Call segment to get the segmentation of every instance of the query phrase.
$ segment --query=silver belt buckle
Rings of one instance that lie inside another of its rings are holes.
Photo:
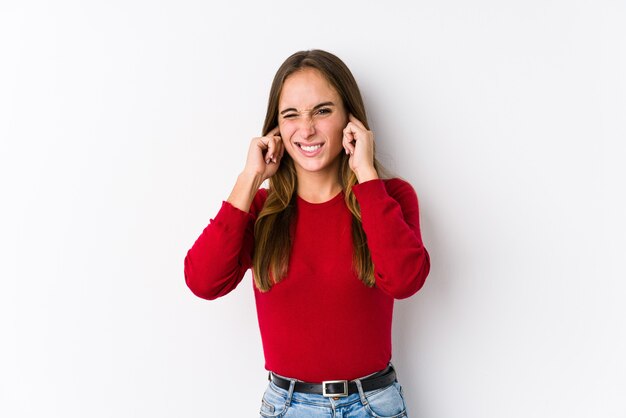
[[[348,381],[346,380],[337,380],[333,381],[323,381],[322,383],[323,397],[344,397],[348,396]],[[343,391],[339,393],[327,393],[327,385],[330,384],[338,384],[340,383],[344,384],[343,385]]]

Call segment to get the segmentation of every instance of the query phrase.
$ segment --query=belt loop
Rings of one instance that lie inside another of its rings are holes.
[[[367,399],[365,396],[360,379],[356,379],[352,381],[354,381],[357,387],[360,398],[360,400],[363,406],[366,406],[368,403]]]
[[[295,379],[290,379],[290,385],[285,405],[286,408],[290,407],[294,390],[296,381]]]

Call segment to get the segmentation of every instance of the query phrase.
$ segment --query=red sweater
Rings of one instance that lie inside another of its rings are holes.
[[[254,288],[259,323],[267,369],[282,375],[310,382],[358,378],[385,368],[391,358],[391,327],[394,298],[400,299],[411,296],[421,288],[429,272],[429,256],[421,240],[417,197],[411,185],[400,179],[370,181],[355,185],[353,189],[362,212],[362,222],[375,268],[376,285],[369,289],[357,278],[352,269],[353,248],[351,230],[352,218],[341,193],[329,201],[318,204],[309,203],[298,197],[294,238],[287,276],[267,292],[263,293]],[[223,201],[221,209],[196,241],[185,258],[185,276],[188,287],[200,298],[214,299],[229,293],[238,285],[251,265],[254,244],[253,233],[254,222],[267,196],[267,190],[259,189],[248,214]]]

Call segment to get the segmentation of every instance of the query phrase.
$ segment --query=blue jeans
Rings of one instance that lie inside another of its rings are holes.
[[[394,418],[407,417],[406,406],[401,385],[395,382],[385,388],[364,392],[359,380],[355,381],[360,392],[348,396],[335,399],[323,397],[322,395],[302,393],[293,391],[295,381],[292,380],[290,390],[283,389],[270,382],[264,394],[260,411],[261,418],[361,418]]]

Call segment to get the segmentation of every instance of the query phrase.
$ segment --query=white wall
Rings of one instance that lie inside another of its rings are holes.
[[[266,381],[250,277],[230,296],[211,303],[194,297],[183,284],[183,256],[226,197],[243,163],[249,138],[259,135],[271,78],[280,63],[296,49],[323,48],[335,53],[351,67],[363,91],[383,162],[414,185],[421,199],[424,240],[432,256],[432,271],[421,293],[396,305],[393,352],[413,417],[435,418],[558,417],[626,417],[626,361],[624,238],[624,153],[626,102],[626,4],[622,1],[507,1],[335,2],[175,1],[7,1],[0,2],[0,251],[0,417],[186,417],[255,416]]]

